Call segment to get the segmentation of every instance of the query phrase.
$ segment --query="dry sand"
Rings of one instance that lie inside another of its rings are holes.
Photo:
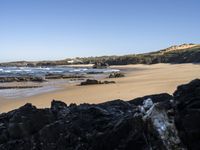
[[[19,107],[27,103],[31,103],[39,107],[49,107],[52,100],[54,99],[63,101],[68,104],[73,103],[98,103],[106,101],[111,100],[117,99],[130,100],[134,98],[143,96],[151,94],[161,93],[166,92],[172,94],[175,90],[178,85],[186,83],[196,78],[200,78],[200,65],[196,64],[174,64],[176,65],[168,64],[157,64],[153,65],[136,65],[116,66],[112,66],[112,68],[121,69],[126,72],[126,77],[122,78],[112,79],[108,79],[116,81],[116,84],[102,85],[77,86],[75,85],[63,85],[63,88],[60,90],[41,94],[26,98],[16,99],[9,100],[4,98],[0,98],[0,112],[5,112]]]

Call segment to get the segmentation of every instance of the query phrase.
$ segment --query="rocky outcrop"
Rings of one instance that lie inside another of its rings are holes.
[[[94,69],[99,69],[108,68],[110,66],[106,63],[102,62],[95,62],[95,64],[93,66]]]
[[[35,82],[42,82],[46,81],[43,77],[33,76],[17,76],[15,77],[0,77],[0,83],[9,82],[26,82],[30,81]]]
[[[200,142],[199,135],[200,128],[198,118],[199,120],[199,106],[200,80],[195,80],[186,85],[179,86],[174,95],[174,97],[166,93],[142,97],[127,102],[120,100],[116,100],[98,104],[80,104],[82,105],[70,104],[69,106],[62,102],[53,100],[51,104],[51,108],[42,109],[38,109],[30,104],[27,104],[18,109],[0,115],[0,149],[3,150],[84,150],[130,150],[134,149],[139,150],[185,150],[183,149],[195,150],[199,149],[198,143]]]
[[[18,76],[4,77],[0,77],[0,83],[11,82],[44,82],[50,79],[81,79],[86,78],[86,76],[80,75],[74,75],[76,74],[72,75],[58,74],[48,74],[43,77],[44,76]]]
[[[73,75],[58,74],[52,74],[48,73],[50,74],[45,75],[45,79],[77,79],[86,78],[86,76],[73,74]]]
[[[174,94],[174,97],[176,109],[175,117],[176,125],[179,131],[179,135],[181,138],[183,142],[188,148],[188,149],[195,150],[199,150],[200,148],[200,144],[199,146],[200,140],[200,80],[194,80],[188,84],[179,86]]]
[[[22,86],[24,85],[17,85],[15,86],[0,86],[0,89],[21,89],[34,88],[38,88],[43,86],[40,85],[33,85],[27,86],[29,85]]]
[[[111,73],[109,76],[109,78],[116,78],[125,77],[125,75],[123,73],[119,72],[113,72],[115,73]]]
[[[80,83],[80,86],[86,85],[90,85],[103,84],[113,84],[116,82],[114,81],[100,81],[92,79],[88,79],[85,81]]]
[[[176,150],[181,150],[185,149],[178,135],[178,131],[176,129],[174,122],[173,117],[171,117],[166,113],[171,110],[169,110],[163,105],[159,103],[153,105],[153,103],[151,103],[147,102],[150,103],[145,105],[150,107],[148,111],[147,110],[145,116],[143,117],[146,124],[146,128],[147,138],[151,147],[151,149],[155,149],[155,150],[159,149]],[[150,99],[145,100],[148,101],[152,99]],[[152,104],[152,106],[150,105],[148,104]]]
[[[132,100],[128,101],[128,102],[137,106],[142,105],[143,105],[143,103],[145,100],[150,98],[151,99],[153,103],[164,102],[170,103],[168,102],[173,99],[173,96],[169,95],[171,94],[166,93],[162,93],[160,94],[149,95],[142,97],[136,98]]]

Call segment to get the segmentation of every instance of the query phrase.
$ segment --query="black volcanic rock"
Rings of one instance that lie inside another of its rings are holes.
[[[190,83],[182,86],[179,86],[173,97],[166,93],[154,95],[150,95],[145,97],[135,99],[127,102],[120,100],[116,100],[98,104],[80,104],[82,105],[71,104],[68,106],[64,103],[60,101],[52,101],[51,108],[42,109],[38,109],[30,104],[27,104],[17,109],[7,113],[0,114],[0,150],[84,150],[130,150],[134,149],[139,150],[180,150],[189,149],[194,150],[199,149],[200,122],[198,121],[199,115],[200,80],[195,80]]]
[[[199,150],[200,148],[200,144],[199,146],[200,140],[200,80],[198,79],[192,81],[188,84],[179,86],[177,90],[175,91],[174,96],[175,101],[176,105],[176,109],[175,118],[177,127],[179,131],[179,134],[182,140],[187,147],[191,150]]]
[[[27,104],[17,110],[13,111],[9,113],[8,114],[9,123],[7,127],[8,131],[9,138],[14,139],[22,138],[23,137],[27,137],[35,133],[47,124],[52,122],[53,120],[54,122],[54,117],[51,112],[47,109],[36,109],[36,107],[31,105],[32,104]]]
[[[64,103],[56,101],[52,101],[52,108],[42,110],[36,108],[30,104],[27,104],[19,109],[0,116],[0,122],[3,126],[0,132],[0,137],[5,139],[0,141],[0,149],[5,150],[13,149],[18,150],[36,149],[49,150],[75,150],[73,149],[83,150],[87,149],[91,150],[95,149],[95,150],[125,149],[130,149],[134,147],[138,149],[146,149],[148,145],[145,140],[143,133],[143,121],[141,116],[134,116],[136,111],[132,105],[126,102],[119,100],[95,105],[84,104],[77,106],[75,105],[67,107]],[[67,111],[66,116],[59,117],[60,111]],[[6,132],[6,138],[4,138],[4,132]]]
[[[143,118],[145,121],[146,127],[145,125],[146,131],[146,135],[150,145],[151,149],[156,150],[182,150],[185,148],[184,147],[178,135],[178,132],[175,126],[174,121],[174,117],[169,116],[168,113],[169,110],[168,107],[164,107],[166,106],[161,104],[163,103],[156,103],[148,110]]]
[[[149,95],[147,96],[136,98],[134,99],[129,101],[129,103],[133,104],[139,106],[137,105],[142,105],[144,100],[148,99],[149,98],[154,102],[152,103],[164,102],[169,101],[173,99],[173,96],[169,95],[171,94],[165,93],[162,93],[160,94]]]

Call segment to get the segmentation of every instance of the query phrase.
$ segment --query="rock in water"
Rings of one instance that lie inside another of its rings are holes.
[[[109,67],[109,65],[107,63],[103,62],[95,62],[95,64],[93,66],[94,69],[104,69]]]
[[[47,81],[43,78],[45,77],[35,76],[18,76],[14,77],[0,77],[0,83],[11,82],[30,82],[28,81],[35,82],[43,82]]]

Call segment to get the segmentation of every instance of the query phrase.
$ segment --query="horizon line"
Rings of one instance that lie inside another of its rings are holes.
[[[151,50],[146,52],[138,53],[130,53],[124,54],[126,53],[122,54],[113,54],[103,55],[99,54],[101,55],[95,55],[85,56],[81,57],[83,56],[75,56],[62,58],[50,59],[37,59],[39,60],[33,59],[35,60],[30,59],[24,60],[25,59],[20,60],[6,61],[0,61],[0,63],[9,63],[24,62],[35,62],[50,61],[60,61],[68,59],[84,58],[95,57],[104,57],[115,56],[119,56],[134,55],[145,54],[153,52],[155,52],[167,49],[168,48],[175,46],[179,46],[187,44],[188,45],[192,44],[196,46],[200,45],[200,44],[188,43],[184,43],[182,44],[174,45],[168,46],[168,47],[157,50]]]

